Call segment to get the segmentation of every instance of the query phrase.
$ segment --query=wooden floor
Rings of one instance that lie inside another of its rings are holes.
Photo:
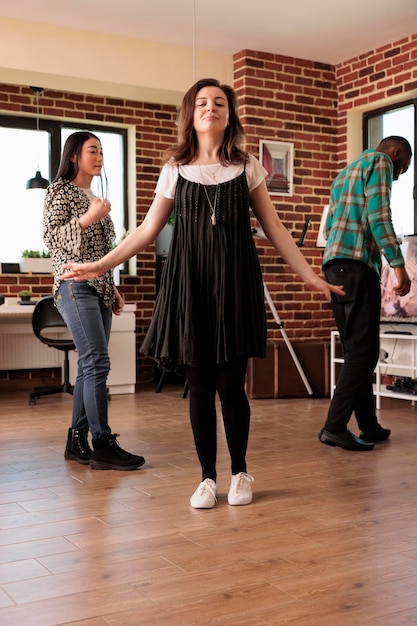
[[[133,472],[98,471],[64,460],[63,452],[73,399],[67,395],[44,398],[35,406],[28,406],[26,392],[2,393],[0,404],[0,620],[1,626],[46,626],[64,624],[91,626],[274,626],[284,624],[315,626],[350,626],[354,625],[403,626],[417,623],[417,408],[405,401],[387,403],[380,412],[380,422],[393,430],[392,439],[365,453],[349,452],[321,445],[316,438],[328,407],[327,399],[275,400],[252,400],[252,425],[247,469],[255,477],[253,504],[243,507],[230,507],[226,497],[230,479],[228,458],[222,429],[219,425],[218,502],[213,510],[192,510],[188,499],[201,479],[188,421],[188,401],[181,398],[182,387],[167,385],[159,395],[152,388],[139,390],[135,395],[113,396],[110,405],[111,426],[121,434],[120,445],[147,458],[144,468]]]

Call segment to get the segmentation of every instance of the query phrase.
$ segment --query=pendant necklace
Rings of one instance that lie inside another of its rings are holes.
[[[204,178],[205,177],[206,178],[210,177],[217,182],[217,178],[220,171],[222,167],[222,163],[219,163],[215,169],[212,168],[212,165],[216,165],[216,164],[208,164],[202,163],[199,158],[197,162],[197,163],[199,167],[201,179],[204,180]],[[202,165],[207,169],[204,170],[204,177],[201,168],[201,164]]]
[[[207,191],[206,186],[202,185],[208,202],[211,210],[211,222],[214,227],[216,224],[216,209],[219,186],[218,184],[216,187],[215,195],[214,199],[214,203],[211,202],[209,195]]]
[[[219,189],[219,185],[217,182],[216,189],[214,198],[214,202],[212,203],[205,185],[202,183],[203,188],[209,205],[211,210],[211,223],[214,227],[216,224],[216,210],[218,194]],[[199,166],[201,180],[203,181],[203,176],[200,164],[198,162],[198,168]],[[215,174],[220,170],[221,163],[219,167],[216,171]],[[212,174],[213,178],[216,178],[216,176]]]

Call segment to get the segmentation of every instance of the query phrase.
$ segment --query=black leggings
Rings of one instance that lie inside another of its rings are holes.
[[[189,388],[190,410],[190,418],[196,448],[202,469],[202,480],[209,478],[216,481],[217,432],[217,424],[215,399],[217,390],[220,399],[226,438],[231,459],[231,468],[232,474],[246,471],[246,455],[249,433],[250,409],[245,390],[245,379],[247,364],[247,358],[215,366],[199,367],[187,367],[186,372]]]

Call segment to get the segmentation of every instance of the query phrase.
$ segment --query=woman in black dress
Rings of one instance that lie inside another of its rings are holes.
[[[250,208],[276,250],[312,290],[322,291],[329,299],[331,290],[343,294],[342,288],[328,285],[311,268],[275,212],[265,184],[266,171],[257,159],[240,149],[244,133],[237,112],[236,95],[232,88],[213,79],[203,79],[194,84],[184,97],[180,111],[178,144],[166,152],[166,161],[157,184],[155,198],[142,224],[111,252],[95,263],[68,263],[63,278],[81,280],[99,275],[141,251],[154,240],[174,212],[174,224],[172,241],[164,269],[151,323],[141,350],[167,369],[184,366],[189,386],[191,424],[203,479],[189,501],[194,508],[213,508],[217,497],[216,475],[216,391],[220,400],[226,437],[231,459],[231,482],[228,494],[229,505],[242,505],[251,503],[253,478],[247,473],[246,458],[250,418],[250,409],[245,390],[245,379],[248,357],[264,357],[266,346],[266,322],[262,276],[251,229]]]

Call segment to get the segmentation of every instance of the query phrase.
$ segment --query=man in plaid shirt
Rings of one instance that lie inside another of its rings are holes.
[[[327,240],[323,260],[323,268],[326,279],[329,283],[343,285],[346,295],[331,294],[332,308],[343,348],[344,362],[338,378],[324,427],[319,433],[319,440],[325,444],[351,450],[372,450],[376,442],[387,440],[391,431],[382,427],[377,421],[372,382],[373,372],[379,356],[379,333],[381,298],[380,278],[382,253],[394,271],[397,280],[396,293],[402,296],[409,292],[411,283],[404,266],[404,261],[392,223],[390,201],[392,182],[408,169],[412,155],[411,145],[404,137],[392,136],[383,139],[375,150],[367,149],[354,161],[338,174],[331,187],[329,210],[324,234]],[[359,438],[346,428],[353,412],[361,432]]]

